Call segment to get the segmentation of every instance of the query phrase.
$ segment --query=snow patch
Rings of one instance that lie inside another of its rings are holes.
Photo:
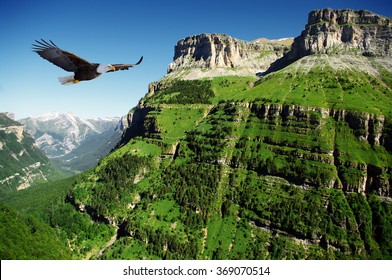
[[[61,157],[71,152],[82,144],[87,139],[92,136],[95,136],[107,131],[109,127],[111,129],[117,125],[120,118],[114,117],[91,119],[83,119],[71,112],[66,113],[50,112],[36,117],[19,120],[26,125],[30,134],[36,139],[36,143],[39,148],[44,151],[49,158],[56,158]]]

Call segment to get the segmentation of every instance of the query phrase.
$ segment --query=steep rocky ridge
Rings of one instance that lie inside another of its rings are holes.
[[[338,51],[352,52],[367,56],[392,56],[392,23],[391,19],[375,14],[369,11],[339,10],[325,9],[313,11],[309,15],[308,22],[300,37],[296,39],[293,47],[293,51],[297,56]]]
[[[378,57],[383,56],[392,57],[392,23],[391,19],[365,10],[353,10],[347,9],[343,10],[323,9],[310,12],[308,16],[308,21],[300,36],[295,38],[290,51],[285,56],[273,63],[268,72],[275,71],[282,68],[304,56],[315,54],[345,54]]]
[[[291,67],[282,70],[287,80],[292,80],[287,89],[286,103],[296,103],[290,99],[296,89],[296,77],[310,73],[320,71],[320,76],[325,75],[314,87],[326,96],[326,101],[310,102],[308,106],[272,104],[261,110],[268,115],[270,110],[282,120],[289,118],[294,111],[293,107],[298,106],[305,111],[314,110],[331,119],[338,124],[345,123],[357,140],[366,142],[369,147],[381,146],[391,152],[391,132],[388,108],[389,99],[387,98],[381,102],[385,108],[374,107],[370,110],[362,104],[364,108],[356,108],[350,98],[342,98],[328,97],[327,90],[342,87],[342,92],[352,94],[353,85],[365,79],[376,85],[379,79],[383,85],[382,94],[386,94],[392,90],[388,72],[392,66],[390,47],[392,40],[391,19],[367,11],[322,9],[310,12],[305,29],[300,36],[295,39],[290,52],[281,58],[270,68],[287,66],[288,62],[299,61]],[[167,77],[176,72],[183,74],[186,68],[209,70],[204,72],[214,75],[213,69],[245,66],[252,70],[250,61],[257,61],[255,54],[261,50],[275,50],[271,42],[260,46],[261,40],[249,43],[232,38],[226,35],[210,34],[203,34],[184,38],[177,43],[173,63],[169,65]],[[326,184],[352,191],[362,192],[376,190],[383,196],[391,196],[390,190],[391,180],[389,163],[378,165],[373,162],[360,162],[347,160],[347,156],[336,145],[324,153],[334,159],[329,162],[338,170],[340,165],[345,168],[358,170],[356,178],[353,182],[340,176],[337,170],[335,181]],[[148,113],[160,111],[160,107],[147,102],[164,89],[170,86],[170,79],[165,78],[160,81],[150,84],[148,95],[128,114],[129,129],[118,146],[124,145],[133,137],[159,134],[161,130],[154,114]],[[343,74],[350,78],[332,80],[329,86],[327,74],[330,70],[338,77]],[[361,73],[366,76],[356,78],[356,72]],[[189,79],[190,76],[182,75],[181,79]],[[299,103],[306,103],[304,98]],[[267,76],[266,80],[273,78]],[[282,90],[286,86],[282,84]]]
[[[168,67],[168,78],[173,77],[180,77],[184,79],[195,79],[205,77],[209,77],[227,75],[254,75],[260,72],[264,72],[272,62],[281,57],[286,52],[291,41],[290,39],[273,41],[265,39],[261,39],[250,42],[239,40],[223,34],[201,34],[188,37],[179,41],[175,46],[173,62]]]

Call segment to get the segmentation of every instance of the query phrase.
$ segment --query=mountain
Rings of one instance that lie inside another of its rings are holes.
[[[100,160],[94,168],[84,173],[66,189],[65,199],[58,200],[46,216],[51,225],[64,234],[75,258],[102,259],[392,259],[392,80],[390,46],[392,38],[390,19],[367,11],[324,9],[310,12],[306,26],[289,48],[281,41],[258,40],[246,42],[221,34],[201,34],[182,39],[176,45],[173,63],[169,65],[167,76],[150,84],[147,93],[123,120],[127,127],[114,151]]]
[[[285,56],[275,62],[269,70],[269,72],[282,68],[304,56],[318,54],[335,54],[358,55],[357,57],[392,57],[391,29],[392,23],[390,18],[384,17],[365,10],[342,10],[324,9],[322,10],[316,10],[309,13],[308,22],[305,27],[300,36],[295,39],[291,49]],[[366,67],[366,63],[356,65],[362,68]],[[366,72],[372,69],[359,69]],[[388,63],[385,67],[391,67]],[[387,63],[391,61],[387,59]]]
[[[119,139],[122,133],[121,122],[118,117],[100,119],[83,119],[71,113],[64,114],[56,113],[48,113],[35,118],[33,117],[26,118],[19,121],[25,125],[29,134],[31,134],[36,140],[37,146],[44,151],[46,155],[65,171],[73,173],[89,169],[97,163],[99,159],[109,153]]]
[[[289,49],[292,39],[277,40],[259,39],[249,42],[233,38],[227,35],[217,34],[203,34],[188,37],[179,41],[176,45],[173,61],[168,67],[168,74],[167,78],[175,77],[185,79],[197,79],[207,77],[230,75],[236,75],[247,76],[259,72],[264,72],[270,64],[283,56]]]
[[[0,113],[0,193],[2,194],[27,188],[34,185],[54,179],[60,176],[61,174],[44,154],[36,145],[30,135],[26,133],[23,125],[8,117],[13,114]]]
[[[95,221],[114,226],[118,236],[97,258],[257,259],[345,259],[390,258],[392,254],[392,211],[390,187],[392,183],[391,127],[392,83],[390,44],[392,39],[390,19],[365,11],[325,9],[311,12],[305,29],[286,52],[283,46],[267,54],[275,58],[260,61],[259,56],[265,57],[266,51],[253,42],[247,44],[226,35],[202,34],[180,40],[175,47],[174,61],[169,66],[168,75],[149,86],[149,92],[128,115],[129,126],[116,150],[104,159],[69,194],[68,200],[78,209],[90,215]],[[244,67],[240,75],[235,75],[236,67]],[[260,79],[255,75],[265,70]]]

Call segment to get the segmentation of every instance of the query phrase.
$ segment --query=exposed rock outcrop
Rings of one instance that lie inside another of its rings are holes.
[[[326,9],[311,11],[308,16],[308,22],[305,27],[300,36],[295,38],[290,51],[283,57],[272,64],[268,72],[276,71],[297,60],[305,56],[313,54],[323,54],[342,53],[355,55],[372,56],[392,56],[392,22],[390,18],[384,17],[365,10],[352,10],[346,9],[340,10]]]
[[[306,133],[306,129],[319,130],[324,126],[328,118],[334,119],[334,125],[335,133],[345,133],[346,137],[352,137],[349,135],[354,135],[357,141],[364,142],[375,148],[380,145],[384,146],[386,142],[383,138],[389,138],[385,129],[385,117],[382,115],[378,115],[347,110],[338,110],[296,105],[280,104],[255,104],[249,103],[246,107],[250,108],[250,111],[263,121],[270,123],[275,123],[275,127],[284,126],[287,131],[295,132],[297,123],[301,123],[301,129],[305,129],[302,133]],[[330,148],[334,150],[317,149],[301,146],[297,143],[295,147],[304,150],[308,149],[311,154],[301,153],[296,152],[295,156],[301,158],[306,158],[326,163],[337,170],[337,177],[331,177],[331,181],[327,185],[331,187],[341,188],[346,192],[357,192],[362,193],[375,192],[382,196],[388,197],[392,197],[391,187],[392,185],[391,168],[383,163],[378,163],[381,165],[375,165],[365,158],[359,161],[350,157],[351,151],[340,148],[339,140],[334,140]],[[279,142],[263,139],[259,139],[264,142],[269,143],[278,147],[288,145],[278,141]],[[351,170],[352,177],[347,177],[343,171],[348,169]],[[350,128],[346,132],[340,131],[346,127]],[[308,178],[308,183],[313,184],[312,178]],[[281,154],[281,150],[278,148],[274,151]],[[291,124],[293,117],[295,121]]]
[[[136,107],[129,112],[126,118],[127,128],[124,130],[120,141],[119,141],[114,149],[116,149],[129,142],[129,140],[137,136],[141,136],[149,132],[148,130],[149,128],[146,121],[146,117],[149,112],[155,109],[154,107],[145,107],[141,102]]]
[[[330,116],[334,118],[337,121],[345,121],[353,131],[356,136],[361,140],[368,141],[372,145],[380,145],[380,140],[382,146],[383,142],[381,139],[383,133],[383,129],[385,118],[383,115],[370,114],[370,113],[354,111],[338,110],[330,109]]]
[[[15,126],[1,127],[0,126],[0,131],[4,131],[7,134],[14,134],[16,136],[17,140],[19,143],[21,142],[23,138],[24,126],[22,125],[13,125]]]
[[[179,41],[175,47],[174,61],[169,66],[167,76],[161,80],[150,84],[148,94],[128,116],[129,127],[118,146],[125,144],[133,137],[140,136],[156,139],[161,136],[155,117],[147,114],[152,111],[159,111],[158,105],[148,103],[148,99],[162,89],[169,78],[193,79],[221,75],[242,75],[264,71],[273,60],[278,59],[268,71],[277,70],[298,59],[311,60],[309,70],[321,61],[320,57],[338,67],[349,67],[379,76],[378,69],[371,62],[383,60],[386,70],[391,65],[392,51],[392,24],[391,19],[366,11],[322,9],[311,12],[304,30],[300,36],[295,39],[290,52],[283,56],[288,44],[261,40],[247,42],[235,39],[227,35],[211,34],[203,34],[188,37]],[[306,134],[307,130],[318,129],[328,123],[332,126],[327,128],[335,130],[328,135],[330,145],[317,145],[309,146],[296,140],[293,144],[268,137],[259,140],[269,144],[276,153],[283,152],[290,156],[303,158],[326,164],[336,172],[322,184],[331,187],[341,188],[348,192],[365,192],[375,191],[384,196],[391,197],[392,172],[387,163],[371,158],[364,150],[369,149],[379,149],[392,150],[392,123],[384,115],[345,109],[328,108],[305,106],[290,104],[271,104],[272,101],[261,104],[250,101],[241,105],[262,120],[274,127],[281,127],[283,122],[285,128],[296,134]],[[357,151],[348,150],[344,137],[361,146]],[[230,156],[216,162],[236,166],[243,163],[230,162]],[[310,177],[300,183],[319,184]],[[307,152],[299,155],[296,148]],[[297,65],[303,68],[306,62]],[[318,56],[309,56],[313,54],[323,54]],[[298,122],[303,126],[295,127]],[[376,56],[369,60],[367,56]]]
[[[121,117],[117,126],[115,129],[116,130],[122,131],[126,130],[129,126],[130,124],[128,119],[128,115],[128,114]]]
[[[309,14],[308,22],[300,37],[296,38],[293,49],[297,56],[301,56],[318,53],[328,53],[336,51],[351,52],[369,56],[392,56],[392,21],[388,18],[383,17],[368,11],[340,10],[324,9],[313,11]]]
[[[383,146],[388,150],[389,129],[384,116],[362,112],[339,109],[332,109],[298,105],[265,103],[260,104],[251,102],[235,104],[240,106],[250,113],[258,117],[261,121],[274,126],[276,130],[284,129],[288,131],[302,135],[306,135],[309,130],[323,130],[325,125],[333,120],[333,127],[335,131],[330,135],[346,133],[346,137],[355,137],[357,142],[377,149],[377,146]],[[388,167],[383,165],[377,166],[367,160],[363,161],[351,160],[346,149],[341,149],[338,140],[330,139],[331,145],[322,147],[307,146],[304,142],[296,142],[292,145],[283,140],[268,137],[258,140],[270,145],[271,151],[275,153],[323,163],[335,170],[336,174],[325,184],[329,187],[334,187],[342,189],[347,192],[357,192],[361,193],[376,192],[385,197],[391,197],[392,177],[386,174],[391,174],[392,170]],[[126,130],[118,147],[125,144],[131,139],[136,136],[146,137],[150,139],[160,137],[160,132],[156,124],[155,116],[148,115],[149,112],[160,109],[140,104],[128,115],[130,128]],[[242,164],[227,158],[220,163],[238,167]],[[312,178],[307,178],[305,182],[292,182],[300,184],[318,185]],[[277,174],[273,174],[290,180],[295,178],[287,178],[285,174]],[[347,177],[347,169],[356,176]]]
[[[26,133],[23,125],[9,118],[10,114],[0,113],[0,167],[1,171],[0,178],[0,194],[17,190],[25,189],[38,183],[45,182],[52,179],[52,172],[55,177],[57,172],[43,152],[37,148],[36,144],[29,134]]]
[[[284,52],[288,50],[288,46],[291,42],[290,39],[283,41],[276,40],[274,41],[263,39],[256,40],[252,42],[248,42],[236,39],[226,35],[218,34],[202,34],[191,36],[181,40],[176,44],[173,62],[168,67],[168,73],[176,77],[179,76],[186,79],[192,79],[223,75],[253,75],[259,72],[265,71],[273,61],[283,56]]]

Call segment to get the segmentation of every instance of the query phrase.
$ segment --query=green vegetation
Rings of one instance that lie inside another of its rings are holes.
[[[0,203],[7,204],[18,210],[21,214],[26,215],[31,214],[42,219],[49,223],[51,215],[55,212],[57,205],[63,204],[67,193],[79,179],[79,176],[75,176],[56,181],[38,185],[30,188],[0,197]]]
[[[214,93],[211,89],[210,82],[207,80],[190,80],[192,81],[184,80],[177,80],[172,82],[167,86],[160,90],[157,95],[153,98],[155,102],[163,102],[167,104],[211,104],[210,98],[214,96]]]
[[[261,59],[269,55],[275,51],[273,50],[262,50],[257,58],[257,59]]]
[[[381,69],[378,76],[345,69],[334,69],[326,64],[324,60],[307,69],[301,60],[278,72],[272,73],[257,80],[253,77],[218,77],[210,80],[188,81],[170,81],[157,92],[143,100],[143,106],[148,109],[138,127],[141,133],[101,160],[97,166],[79,177],[40,186],[7,196],[2,202],[19,209],[22,216],[30,212],[42,223],[50,225],[58,238],[72,250],[58,257],[97,259],[392,259],[392,209],[390,187],[392,180],[391,130],[391,77],[389,71]],[[41,205],[34,210],[35,201]],[[19,258],[16,253],[8,258]]]
[[[211,105],[203,105],[176,105],[166,106],[161,108],[159,112],[151,112],[150,115],[154,113],[158,120],[157,125],[160,131],[159,135],[165,143],[172,144],[176,142],[185,135],[185,132],[191,130],[197,122],[203,118],[207,113]],[[186,114],[183,114],[184,110],[188,110]]]
[[[305,71],[299,66],[304,60],[300,60],[281,71],[269,74],[254,83],[253,79],[249,77],[221,77],[215,78],[212,82],[215,93],[214,101],[236,101],[249,102],[253,100],[263,98],[271,103],[286,104],[291,104],[324,108],[330,108],[359,111],[390,116],[392,113],[390,105],[392,101],[391,90],[391,75],[389,71],[382,69],[380,71],[381,76],[373,76],[367,73],[346,69],[333,69],[321,57],[317,67],[310,68],[310,71]]]
[[[65,240],[60,238],[55,230],[32,215],[23,215],[19,213],[14,209],[0,203],[0,235],[1,239],[0,248],[0,257],[2,260],[11,259],[67,259],[71,258],[71,253],[66,246]]]
[[[51,163],[44,153],[35,146],[34,141],[28,134],[23,131],[23,126],[19,123],[7,117],[4,113],[0,113],[0,196],[13,192],[18,188],[23,188],[32,186],[49,181],[53,181],[65,177],[63,173]]]

